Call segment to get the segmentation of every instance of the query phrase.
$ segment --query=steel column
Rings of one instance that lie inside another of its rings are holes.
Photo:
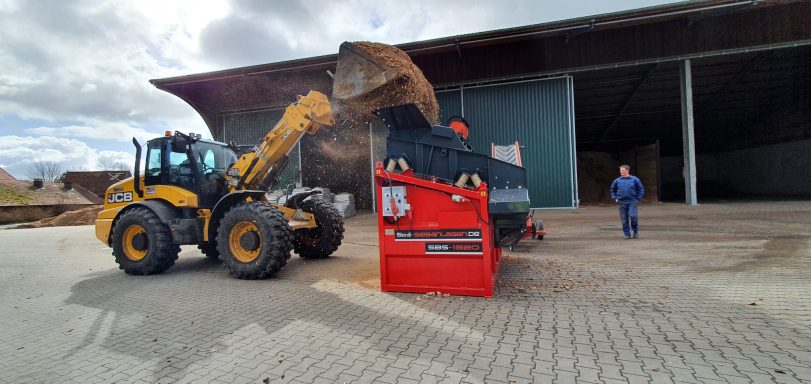
[[[693,102],[691,67],[690,59],[680,62],[680,79],[681,103],[683,138],[683,152],[684,162],[683,173],[685,185],[685,192],[686,204],[691,205],[697,205],[695,152]]]

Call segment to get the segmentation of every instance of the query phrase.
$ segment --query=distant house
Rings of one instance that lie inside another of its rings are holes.
[[[15,178],[1,167],[0,168],[0,183],[13,182],[18,180]]]
[[[63,183],[72,183],[74,186],[79,185],[102,199],[106,191],[109,186],[132,176],[130,171],[67,171],[63,179]]]

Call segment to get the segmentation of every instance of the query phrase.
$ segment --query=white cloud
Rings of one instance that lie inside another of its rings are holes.
[[[26,129],[26,132],[36,135],[58,137],[70,137],[85,138],[103,140],[111,140],[123,142],[130,142],[133,137],[137,138],[141,142],[154,138],[160,135],[159,133],[151,132],[144,129],[130,126],[124,123],[110,123],[102,127],[96,126],[83,126],[39,127]]]
[[[94,169],[104,168],[104,165],[111,165],[116,166],[115,169],[119,166],[129,170],[133,169],[135,158],[132,153],[117,151],[111,151],[105,150],[97,153],[96,166]]]
[[[26,118],[80,121],[90,119],[117,121],[123,118],[145,125],[194,115],[193,109],[175,97],[154,88],[148,81],[152,78],[184,74],[211,68],[199,64],[188,51],[168,51],[178,36],[190,36],[194,31],[172,33],[174,25],[181,23],[164,20],[158,23],[150,19],[135,6],[139,4],[109,1],[49,2],[34,2],[20,1],[11,6],[0,7],[0,55],[0,114],[13,114]],[[181,59],[190,56],[191,60]]]
[[[129,169],[134,163],[134,155],[125,152],[115,151],[99,151],[78,140],[72,139],[47,136],[34,137],[28,136],[0,136],[0,163],[5,164],[4,168],[18,178],[25,178],[27,166],[36,161],[49,161],[59,163],[63,170],[100,170],[99,160],[124,163]]]

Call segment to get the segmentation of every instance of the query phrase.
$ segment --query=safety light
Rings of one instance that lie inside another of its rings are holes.
[[[172,132],[170,130],[166,130],[168,131],[165,131],[165,136],[167,137],[172,136]]]

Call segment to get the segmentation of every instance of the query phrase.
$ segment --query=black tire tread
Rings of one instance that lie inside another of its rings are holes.
[[[343,218],[338,210],[330,203],[318,197],[314,197],[306,200],[299,205],[304,212],[313,213],[319,226],[320,234],[318,241],[315,245],[310,245],[307,240],[308,236],[313,233],[311,229],[304,229],[293,232],[295,237],[293,242],[294,250],[299,256],[309,259],[318,259],[328,257],[338,249],[344,236],[344,225]]]
[[[282,213],[270,205],[259,202],[245,203],[236,204],[227,212],[221,221],[217,231],[217,248],[224,266],[232,274],[241,279],[263,279],[274,275],[284,267],[289,259],[292,248],[293,235],[287,220]],[[228,235],[234,224],[246,220],[254,221],[259,229],[264,240],[270,238],[270,241],[263,241],[260,253],[256,260],[249,263],[241,263],[233,257],[228,247]]]
[[[220,254],[217,248],[217,241],[210,241],[206,243],[201,243],[196,246],[207,258],[214,260],[220,260]]]
[[[113,249],[112,253],[119,268],[132,275],[148,275],[160,273],[165,271],[174,265],[180,251],[180,246],[173,243],[169,227],[161,221],[157,214],[147,208],[138,207],[125,211],[116,221],[112,230],[111,244]],[[124,230],[131,224],[138,224],[145,228],[149,241],[149,248],[144,259],[136,262],[128,259],[124,253],[121,242]]]

